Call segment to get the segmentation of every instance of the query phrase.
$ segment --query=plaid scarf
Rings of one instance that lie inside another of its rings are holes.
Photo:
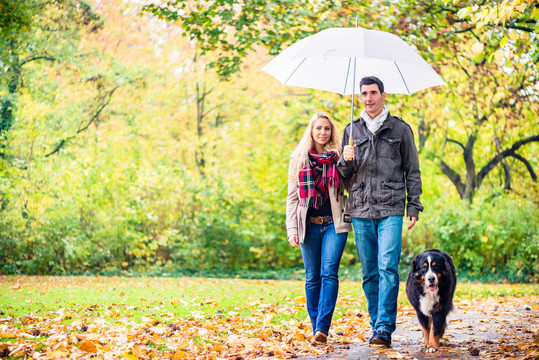
[[[303,207],[313,207],[317,209],[329,198],[328,186],[334,186],[337,195],[340,185],[340,181],[336,165],[339,158],[338,153],[330,151],[319,153],[310,148],[308,156],[308,162],[299,172],[299,195],[300,199],[299,204]]]

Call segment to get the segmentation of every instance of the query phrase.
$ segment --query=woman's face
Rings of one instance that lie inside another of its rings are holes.
[[[331,126],[329,120],[326,118],[318,118],[313,124],[312,133],[311,135],[316,145],[325,146],[331,138]]]

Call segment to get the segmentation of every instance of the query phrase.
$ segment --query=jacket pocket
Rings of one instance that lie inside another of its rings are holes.
[[[367,138],[357,139],[355,137],[354,141],[354,145],[356,145],[355,154],[356,162],[358,166],[362,164],[364,160],[368,147],[369,143]]]
[[[395,206],[404,207],[405,205],[406,192],[405,191],[405,184],[403,183],[386,181],[382,183],[389,189],[390,189],[391,195],[391,199],[390,204],[391,206]]]
[[[365,184],[362,180],[361,182],[354,182],[351,187],[349,192],[351,203],[351,207],[354,208],[361,207],[364,203],[364,192]]]
[[[400,150],[401,139],[397,138],[389,137],[381,137],[378,143],[378,152],[380,157],[390,158],[394,159],[398,157]]]

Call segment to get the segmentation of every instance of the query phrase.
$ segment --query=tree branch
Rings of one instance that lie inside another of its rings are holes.
[[[464,152],[465,150],[465,146],[461,143],[458,141],[451,139],[448,138],[447,140],[446,138],[447,142],[451,142],[456,144],[461,147]]]
[[[118,86],[116,86],[110,91],[108,93],[105,98],[106,98],[105,102],[102,105],[97,111],[94,115],[89,121],[83,128],[79,128],[76,133],[75,135],[80,133],[86,130],[98,117],[104,108],[109,105],[111,98],[113,94],[118,88]]]
[[[465,186],[460,176],[456,171],[449,167],[449,165],[442,160],[440,159],[437,165],[439,166],[439,167],[445,175],[449,178],[456,188],[462,200],[463,198],[464,200],[465,192]]]
[[[506,28],[510,29],[519,30],[531,33],[535,31],[533,28],[528,28],[523,26],[513,25],[508,24],[507,23]]]
[[[509,156],[514,156],[516,150],[522,146],[528,143],[533,142],[539,142],[539,135],[535,135],[524,139],[522,139],[513,144],[510,148],[505,150],[498,154],[485,165],[479,172],[477,176],[477,188],[479,188],[483,180],[489,172],[495,168],[503,159]]]
[[[79,128],[75,134],[71,136],[67,137],[63,139],[57,144],[53,150],[43,157],[48,157],[60,151],[68,141],[76,137],[76,135],[88,129],[88,128],[98,117],[103,110],[110,102],[113,93],[117,90],[118,86],[117,86],[107,93],[105,102],[103,103],[85,126],[81,128]]]
[[[456,34],[457,34],[471,31],[476,28],[474,27],[476,26],[470,26],[472,27],[468,27],[460,30],[456,30],[449,33]]]
[[[529,172],[531,177],[532,177],[533,181],[537,181],[537,175],[534,170],[532,166],[529,161],[522,156],[518,154],[514,153],[515,154],[511,154],[511,156],[519,160],[524,163],[526,167]]]
[[[41,60],[57,61],[58,59],[54,57],[43,55],[41,56],[35,56],[31,58],[26,59],[22,61],[21,61],[20,65],[21,67],[27,63],[34,61]]]

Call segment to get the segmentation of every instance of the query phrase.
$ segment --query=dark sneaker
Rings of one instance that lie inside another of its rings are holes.
[[[373,346],[374,345],[385,347],[390,347],[391,343],[391,334],[385,331],[381,330],[377,331],[376,331],[372,338],[370,342]]]
[[[372,344],[374,337],[376,334],[376,332],[373,332],[373,334],[370,339],[369,338],[368,344]]]

